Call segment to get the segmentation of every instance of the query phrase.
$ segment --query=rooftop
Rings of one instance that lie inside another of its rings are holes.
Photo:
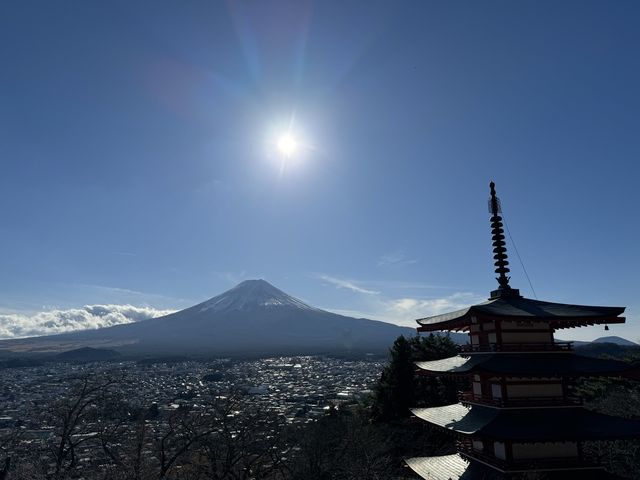
[[[467,330],[474,318],[479,319],[485,318],[521,321],[547,321],[553,329],[577,327],[597,324],[624,323],[624,317],[618,317],[624,312],[625,307],[592,306],[556,303],[536,300],[523,297],[508,296],[497,298],[453,312],[424,318],[416,320],[420,325],[417,331],[458,330]]]
[[[481,436],[491,438],[525,442],[534,441],[578,440],[598,440],[636,438],[640,437],[640,419],[627,419],[601,414],[581,408],[552,408],[536,410],[524,409],[510,409],[504,410],[475,405],[470,408],[460,403],[441,407],[423,408],[412,409],[412,413],[417,417],[432,424],[463,436]]]
[[[470,461],[462,455],[458,454],[427,457],[417,457],[405,459],[407,466],[424,479],[433,480],[469,480],[484,479],[489,480],[506,478],[497,471],[474,460]],[[556,471],[545,471],[545,478],[556,480],[565,480],[569,474],[576,474],[582,480],[616,480],[620,478],[599,468],[585,470],[581,469],[575,470],[563,468]]]
[[[507,361],[503,354],[461,355],[433,361],[416,362],[416,366],[423,372],[428,373],[459,375],[467,375],[481,372],[500,375],[545,377],[552,376],[596,376],[619,375],[637,378],[640,374],[640,368],[621,361],[588,357],[570,353],[543,353],[510,353]]]

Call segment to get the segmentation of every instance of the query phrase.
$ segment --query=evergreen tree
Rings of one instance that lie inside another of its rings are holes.
[[[465,380],[458,380],[442,377],[438,378],[429,376],[418,375],[414,382],[414,393],[416,400],[416,406],[424,407],[445,405],[457,402],[457,392],[463,388]],[[425,337],[414,337],[412,345],[414,361],[430,361],[437,360],[454,356],[458,353],[458,346],[446,335],[435,335],[432,333]]]
[[[409,408],[413,406],[414,400],[414,371],[412,345],[404,336],[400,336],[395,341],[390,350],[390,361],[383,371],[374,392],[373,415],[376,419],[385,421],[408,417],[410,413]]]
[[[411,416],[409,408],[417,406],[429,406],[446,404],[455,401],[458,385],[453,381],[441,380],[434,378],[415,378],[415,362],[441,359],[456,355],[458,351],[457,345],[447,336],[431,334],[425,337],[413,337],[407,340],[403,335],[397,338],[390,350],[390,361],[383,371],[380,379],[374,390],[372,413],[374,418],[381,421],[395,420]]]
[[[454,356],[458,353],[458,347],[451,339],[448,335],[435,335],[432,333],[425,337],[416,336],[411,339],[412,353],[414,361],[428,361],[437,360]]]

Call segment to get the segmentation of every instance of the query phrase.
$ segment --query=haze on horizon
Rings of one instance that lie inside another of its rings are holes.
[[[221,293],[244,279],[263,278],[310,305],[340,313],[414,326],[413,319],[481,302],[495,286],[486,200],[489,180],[495,180],[509,228],[539,299],[559,302],[626,306],[627,323],[606,333],[640,340],[639,259],[638,251],[640,184],[638,121],[640,62],[638,58],[640,5],[631,1],[505,2],[346,2],[279,1],[226,3],[195,1],[184,4],[168,2],[5,2],[0,5],[0,143],[2,147],[0,185],[0,337],[15,336],[16,329],[63,319],[89,326],[147,318],[188,307]],[[513,286],[529,297],[534,296],[508,237]],[[600,327],[560,332],[562,338],[591,339],[606,335]]]

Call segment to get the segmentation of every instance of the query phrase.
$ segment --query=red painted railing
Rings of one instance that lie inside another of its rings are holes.
[[[532,396],[524,397],[496,398],[484,395],[477,395],[471,392],[458,392],[458,399],[464,403],[474,403],[499,407],[510,407],[514,408],[521,407],[563,406],[579,406],[583,404],[582,399],[574,396]]]
[[[467,344],[461,346],[461,352],[520,352],[543,351],[571,351],[573,348],[573,342],[551,342],[547,343],[504,343],[482,344]]]
[[[459,453],[468,459],[474,459],[496,467],[505,472],[513,471],[536,470],[550,470],[580,468],[583,469],[599,469],[603,467],[594,460],[580,457],[565,457],[551,458],[529,459],[520,459],[506,460],[498,458],[494,455],[473,449],[470,443],[457,442],[456,446]]]

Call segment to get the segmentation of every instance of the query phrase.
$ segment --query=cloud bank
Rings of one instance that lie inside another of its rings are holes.
[[[472,293],[464,292],[458,292],[450,295],[438,298],[423,299],[421,298],[403,298],[386,300],[383,304],[382,310],[386,318],[394,318],[399,323],[401,322],[408,325],[415,326],[414,320],[418,318],[423,318],[457,310],[482,302],[484,298]]]
[[[160,310],[149,307],[140,307],[129,305],[122,305],[110,304],[108,305],[88,305],[81,308],[61,310],[55,309],[37,313],[30,315],[17,313],[11,314],[0,314],[0,339],[6,339],[48,335],[82,330],[103,328],[121,324],[126,324],[166,315],[174,312],[174,310]]]

